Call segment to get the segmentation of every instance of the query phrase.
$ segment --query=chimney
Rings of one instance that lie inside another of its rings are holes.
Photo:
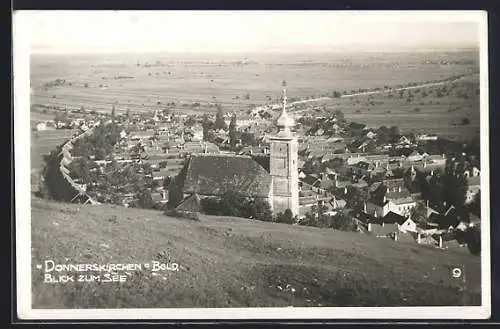
[[[426,207],[428,210],[429,206],[429,200],[427,200],[426,203]]]
[[[431,170],[430,175],[433,176],[434,176],[434,172],[435,171]]]
[[[379,161],[376,161],[375,163],[375,167],[378,168],[379,166]]]
[[[443,152],[442,157],[444,159],[446,159],[446,156]]]
[[[371,233],[371,223],[368,223],[367,229],[369,233],[370,231]]]
[[[385,224],[384,221],[382,221],[381,225],[383,228]]]
[[[385,195],[384,194],[383,201],[384,205],[387,201],[387,199]]]
[[[427,161],[424,160],[423,167],[426,168],[427,166]]]
[[[364,204],[364,208],[363,206],[364,213],[367,213],[367,205],[365,201]]]
[[[443,246],[442,236],[440,234],[439,239],[439,248],[442,248]]]
[[[398,239],[398,234],[396,231],[394,234],[394,241],[397,241]]]
[[[398,192],[401,192],[401,186],[398,186]]]
[[[344,189],[344,193],[346,196],[347,192],[347,185]]]

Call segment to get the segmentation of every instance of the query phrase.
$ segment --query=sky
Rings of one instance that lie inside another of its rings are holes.
[[[103,53],[192,52],[239,52],[322,51],[381,50],[390,51],[417,48],[479,47],[479,19],[483,18],[483,12],[376,12],[282,11],[96,11],[25,11],[15,13],[14,24],[28,29],[31,53]]]

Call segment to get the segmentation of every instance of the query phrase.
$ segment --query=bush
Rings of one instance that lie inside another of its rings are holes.
[[[464,116],[461,120],[461,124],[464,125],[468,125],[470,122],[469,118],[465,117]]]
[[[418,108],[414,108],[414,112],[420,112],[421,110],[421,109],[417,107]]]
[[[284,213],[281,212],[277,214],[276,218],[276,222],[281,223],[291,224],[294,223],[294,217],[292,212],[290,209],[286,209]]]
[[[256,219],[263,221],[272,221],[272,213],[269,203],[261,199],[254,199],[256,200],[249,199],[235,192],[227,192],[219,198],[209,198],[201,200],[201,205],[204,213],[211,215],[226,216],[231,216]]]
[[[470,252],[474,255],[475,255],[479,256],[481,252],[481,233],[479,229],[475,228],[469,228],[466,232],[466,236],[468,248]]]
[[[154,203],[152,199],[151,193],[147,190],[142,190],[137,196],[138,200],[137,203],[138,207],[145,209],[153,209],[154,207]]]

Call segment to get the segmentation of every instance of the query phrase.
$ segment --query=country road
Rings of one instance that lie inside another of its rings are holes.
[[[404,90],[408,90],[429,87],[444,85],[463,80],[465,76],[453,80],[443,81],[438,82],[421,84],[413,86],[402,87],[398,88],[391,88],[373,91],[361,92],[341,95],[340,98],[346,98],[350,97],[370,95],[386,93],[394,92]],[[290,106],[312,102],[334,99],[333,97],[318,97],[320,98],[315,98],[297,101],[289,103]],[[281,106],[281,104],[275,104],[271,106],[272,110]],[[301,109],[303,110],[291,111],[293,113],[298,113],[303,112],[309,109]]]

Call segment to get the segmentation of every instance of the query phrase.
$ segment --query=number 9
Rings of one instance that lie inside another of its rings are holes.
[[[462,273],[461,269],[457,268],[455,268],[452,270],[452,274],[454,278],[458,278],[460,277]]]

